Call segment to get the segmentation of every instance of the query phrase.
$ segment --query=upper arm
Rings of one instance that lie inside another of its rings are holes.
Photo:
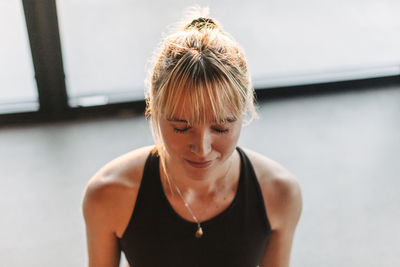
[[[275,181],[275,188],[270,188],[276,191],[267,197],[266,205],[272,230],[265,252],[262,262],[262,266],[286,267],[289,266],[291,248],[296,227],[300,217],[302,206],[302,201],[300,187],[294,177],[287,177],[282,180]]]
[[[110,211],[108,208],[107,197],[110,193],[110,190],[103,185],[99,185],[95,183],[88,185],[82,205],[86,228],[87,245],[89,262],[89,267],[110,267],[119,266],[120,256],[120,251],[114,229],[113,228],[113,221],[111,220]]]
[[[120,249],[118,241],[118,237],[122,237],[131,217],[132,212],[134,208],[146,158],[152,147],[145,147],[133,151],[116,159],[108,164],[97,173],[90,181],[86,189],[82,205],[83,216],[85,220],[89,263],[89,267],[110,267],[119,266],[120,258]]]
[[[288,171],[278,163],[252,151],[246,151],[252,162],[263,194],[266,210],[272,231],[268,241],[267,246],[262,261],[261,266],[285,267],[289,266],[291,248],[296,227],[300,217],[302,208],[302,200],[300,187],[296,178]]]

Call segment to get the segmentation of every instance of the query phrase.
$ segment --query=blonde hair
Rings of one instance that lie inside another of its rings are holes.
[[[210,111],[214,121],[223,121],[229,117],[239,118],[244,115],[249,115],[246,121],[251,121],[256,115],[254,103],[254,91],[251,83],[246,59],[243,51],[233,37],[226,33],[215,19],[208,17],[208,8],[201,8],[196,6],[191,9],[186,19],[177,24],[173,32],[166,36],[154,54],[152,67],[148,73],[146,99],[146,115],[150,120],[157,143],[160,143],[159,134],[154,132],[154,126],[157,126],[159,118],[171,119],[185,112],[190,115],[187,119],[190,124],[204,123],[210,119]],[[190,110],[181,110],[185,106]]]

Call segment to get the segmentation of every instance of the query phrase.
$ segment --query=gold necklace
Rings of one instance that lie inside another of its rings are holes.
[[[172,181],[174,185],[176,190],[178,193],[184,204],[184,205],[191,215],[196,223],[198,228],[195,234],[196,239],[197,238],[201,238],[203,235],[203,231],[200,222],[194,214],[190,206],[185,200],[181,191],[174,181]],[[230,162],[229,166],[223,178],[224,179],[225,179],[232,165],[233,157]]]
[[[203,231],[201,227],[201,225],[199,221],[195,215],[194,214],[189,205],[185,200],[180,190],[176,184],[174,181],[174,185],[176,189],[185,206],[190,213],[197,224],[198,228],[195,234],[196,238],[201,238],[203,235]]]

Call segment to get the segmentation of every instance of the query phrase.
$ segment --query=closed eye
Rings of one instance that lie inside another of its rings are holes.
[[[229,129],[222,129],[218,128],[214,128],[212,129],[218,133],[228,133],[229,131]]]
[[[175,128],[174,126],[173,130],[177,133],[183,133],[190,129],[192,127],[187,127],[182,129],[178,128]]]

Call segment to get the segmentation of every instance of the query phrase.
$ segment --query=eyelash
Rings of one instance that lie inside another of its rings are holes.
[[[187,131],[187,130],[191,128],[180,129],[176,128],[173,128],[173,130],[177,133],[183,133]]]
[[[217,132],[219,134],[224,134],[229,132],[229,129],[223,129],[213,128],[213,130]],[[192,127],[190,127],[183,129],[173,128],[173,130],[177,133],[184,133]]]
[[[222,134],[230,132],[229,131],[229,129],[223,129],[213,128],[213,131],[214,129],[217,133]]]

